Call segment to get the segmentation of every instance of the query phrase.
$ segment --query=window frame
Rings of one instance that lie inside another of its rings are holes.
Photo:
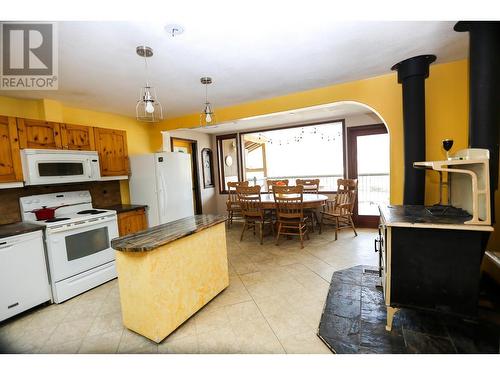
[[[266,128],[254,129],[250,131],[241,132],[237,133],[232,133],[238,135],[238,139],[237,146],[239,149],[239,153],[242,159],[239,170],[242,174],[238,176],[240,181],[243,177],[243,173],[240,169],[244,169],[244,165],[245,161],[243,160],[241,147],[243,138],[245,134],[251,134],[261,132],[279,130],[283,130],[302,127],[317,126],[333,123],[342,123],[342,134],[343,162],[343,178],[345,179],[347,175],[347,160],[346,137],[347,135],[345,122],[345,118],[341,119],[332,119],[324,120],[317,122],[313,122],[297,124],[274,127]],[[324,191],[319,191],[320,194],[335,194],[337,191],[326,191],[322,190]]]

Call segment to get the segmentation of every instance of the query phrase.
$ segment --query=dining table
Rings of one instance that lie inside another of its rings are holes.
[[[305,193],[307,194],[303,194],[303,209],[310,209],[319,208],[325,204],[328,199],[328,196],[321,194]],[[274,195],[271,193],[261,193],[261,202],[262,208],[267,210],[276,209],[276,203],[274,199]]]

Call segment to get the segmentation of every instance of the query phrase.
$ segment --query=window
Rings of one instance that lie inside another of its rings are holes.
[[[336,190],[337,179],[344,177],[345,164],[344,149],[344,121],[326,123],[291,127],[242,134],[241,138],[243,161],[243,179],[250,181],[250,185],[260,185],[266,187],[266,179],[289,179],[291,184],[295,184],[295,179],[305,179],[320,178],[320,192],[332,192]]]
[[[227,183],[232,182],[239,181],[238,143],[238,139],[237,134],[225,135],[217,136],[217,150],[219,174],[219,189],[220,193],[227,193]]]

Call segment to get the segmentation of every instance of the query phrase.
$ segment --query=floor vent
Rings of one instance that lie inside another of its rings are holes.
[[[366,274],[374,274],[378,275],[379,273],[379,271],[378,270],[370,269],[365,268],[364,270],[363,268],[363,273]]]

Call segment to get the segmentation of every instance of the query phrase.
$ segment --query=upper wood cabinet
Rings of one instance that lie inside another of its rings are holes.
[[[17,127],[19,134],[19,143],[21,148],[62,148],[61,133],[61,125],[56,122],[33,120],[18,118],[17,121]]]
[[[94,127],[95,145],[97,151],[99,155],[100,168],[101,172],[101,176],[119,176],[128,175],[129,167],[126,132],[121,130],[107,129]]]
[[[93,127],[80,125],[70,124],[61,124],[61,130],[62,148],[70,150],[95,150],[95,145]]]
[[[19,148],[19,144],[18,133],[16,123],[16,119],[11,117],[0,116],[0,182],[11,182],[22,181],[23,179]]]

